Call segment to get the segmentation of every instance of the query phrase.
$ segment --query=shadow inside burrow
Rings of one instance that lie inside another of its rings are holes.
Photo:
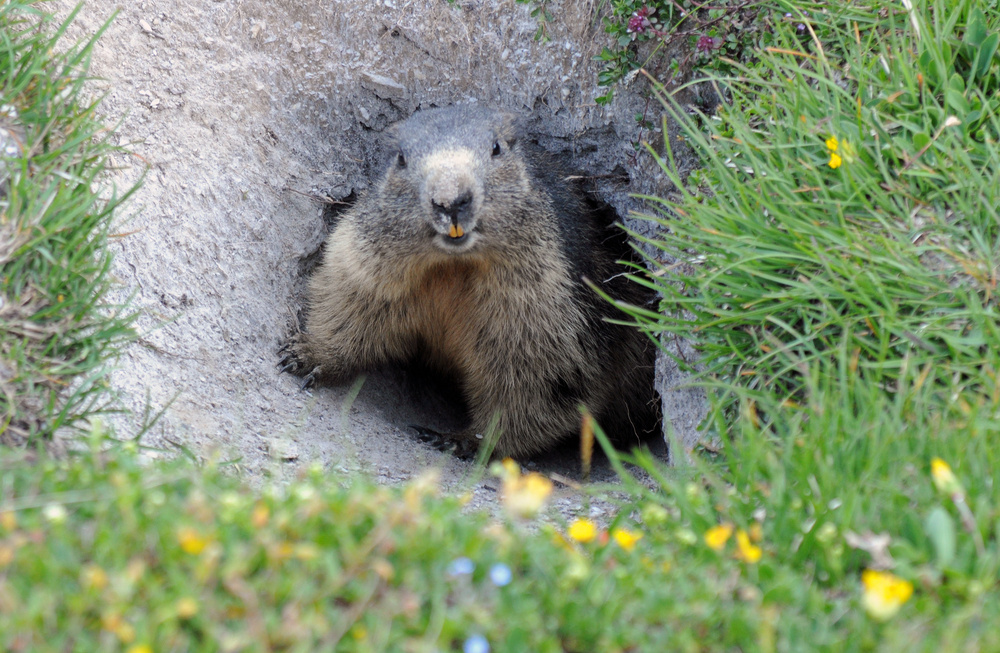
[[[358,399],[381,413],[382,417],[404,432],[411,443],[405,445],[415,451],[430,453],[440,450],[420,440],[419,431],[428,429],[444,436],[461,432],[468,427],[470,421],[459,383],[453,378],[442,374],[417,362],[387,367],[368,374]],[[609,483],[617,480],[617,474],[599,442],[595,440],[593,444],[589,478],[585,478],[582,462],[579,434],[570,434],[547,450],[530,456],[518,457],[516,461],[527,469],[574,482]],[[659,427],[653,433],[612,441],[616,450],[626,453],[635,448],[645,448],[658,460],[667,461],[667,448]],[[660,402],[657,394],[653,401]]]

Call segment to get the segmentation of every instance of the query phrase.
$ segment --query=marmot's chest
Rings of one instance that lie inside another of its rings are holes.
[[[572,332],[582,328],[580,316],[573,306],[563,278],[556,268],[525,271],[491,269],[471,264],[457,263],[430,268],[414,288],[409,300],[412,332],[432,364],[461,373],[482,367],[486,362],[501,359],[549,358],[564,353],[545,350],[555,348],[574,348],[578,340]]]
[[[488,298],[494,294],[488,279],[482,271],[470,265],[455,264],[431,268],[422,278],[408,299],[410,306],[411,328],[423,345],[425,353],[439,366],[459,370],[466,369],[476,354],[479,326],[490,318],[485,314],[492,302]]]

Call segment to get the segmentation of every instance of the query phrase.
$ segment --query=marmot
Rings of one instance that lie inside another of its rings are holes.
[[[338,384],[385,364],[419,361],[456,379],[469,414],[469,427],[455,439],[475,443],[495,419],[499,430],[494,455],[521,456],[537,454],[580,431],[580,404],[587,407],[609,435],[622,442],[659,428],[659,412],[654,389],[655,342],[635,328],[610,322],[625,316],[588,286],[588,281],[616,300],[643,305],[653,296],[641,286],[625,278],[619,260],[631,256],[626,236],[552,158],[521,138],[512,115],[471,105],[420,111],[389,129],[395,148],[381,181],[340,218],[327,240],[322,264],[308,282],[305,329],[287,344],[282,368],[306,375],[305,387],[315,378]]]

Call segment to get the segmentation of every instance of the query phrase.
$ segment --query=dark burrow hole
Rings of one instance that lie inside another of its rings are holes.
[[[330,198],[324,205],[322,216],[328,231],[332,230],[339,220],[340,216],[352,207],[358,199],[358,195],[353,188],[348,195],[337,199]]]

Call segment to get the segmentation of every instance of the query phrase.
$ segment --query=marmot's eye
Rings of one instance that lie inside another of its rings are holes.
[[[501,146],[499,142],[499,140],[498,140],[494,142],[492,150],[492,156],[499,156],[501,153]]]
[[[399,152],[397,158],[397,164],[399,168],[405,168],[406,166],[406,160],[404,154],[401,152]]]

